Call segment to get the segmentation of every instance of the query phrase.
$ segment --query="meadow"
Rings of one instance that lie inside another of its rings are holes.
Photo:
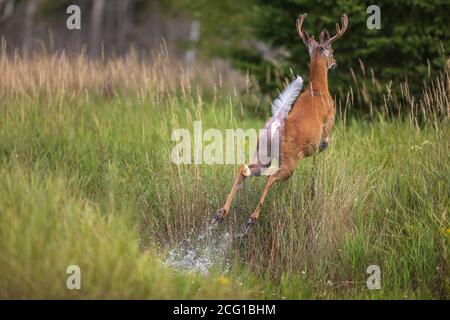
[[[450,160],[449,77],[445,73],[418,99],[408,98],[401,117],[393,117],[388,110],[394,102],[385,98],[385,105],[367,111],[367,117],[354,116],[351,111],[357,92],[338,102],[338,113],[330,147],[315,158],[304,159],[289,180],[272,188],[263,207],[259,221],[248,238],[233,240],[226,252],[227,267],[215,266],[206,274],[182,271],[164,265],[166,255],[193,233],[198,235],[209,218],[223,203],[232,183],[237,165],[174,165],[169,159],[174,143],[169,137],[175,128],[192,128],[193,121],[201,120],[206,128],[260,128],[269,114],[269,101],[262,99],[249,79],[222,78],[219,71],[209,67],[191,76],[163,53],[155,56],[152,63],[146,63],[131,55],[123,59],[89,61],[83,54],[77,57],[38,55],[26,60],[2,53],[0,63],[0,298],[150,298],[215,299],[226,298],[287,299],[450,299],[449,261],[450,257]],[[235,199],[229,217],[214,232],[220,235],[237,230],[253,210],[261,192],[264,179],[247,180]],[[79,265],[82,273],[82,290],[68,290],[66,268],[73,264]],[[371,265],[379,265],[381,272],[381,290],[368,290],[366,269]]]

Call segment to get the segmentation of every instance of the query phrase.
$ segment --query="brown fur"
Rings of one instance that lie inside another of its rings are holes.
[[[327,73],[328,66],[325,58],[317,51],[312,58],[310,69],[310,80],[307,88],[297,99],[291,111],[286,120],[281,147],[281,165],[279,171],[275,175],[276,180],[284,180],[290,177],[294,171],[299,160],[303,157],[307,157],[316,153],[321,141],[329,137],[330,132],[334,123],[335,111],[334,102],[328,90]]]

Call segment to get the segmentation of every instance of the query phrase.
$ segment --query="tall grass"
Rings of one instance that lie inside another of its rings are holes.
[[[180,273],[164,267],[159,260],[192,230],[199,230],[210,215],[222,205],[233,179],[236,167],[220,165],[175,165],[170,162],[171,132],[180,127],[192,129],[193,120],[202,120],[204,128],[260,128],[265,119],[257,116],[262,108],[257,94],[248,91],[249,83],[240,78],[238,89],[232,87],[233,79],[224,79],[214,71],[200,69],[190,76],[163,54],[151,65],[133,57],[90,62],[83,56],[34,56],[29,60],[1,55],[0,64],[0,297],[9,297],[200,298],[449,298],[449,276],[450,141],[448,76],[437,80],[438,85],[429,88],[421,99],[410,99],[413,110],[427,110],[420,120],[417,112],[410,112],[397,119],[377,111],[366,121],[349,116],[349,102],[338,102],[338,118],[329,149],[315,158],[304,159],[291,179],[274,187],[269,194],[256,227],[245,241],[235,241],[231,252],[232,268],[224,277],[218,271],[206,276]],[[247,181],[240,189],[222,229],[238,229],[255,207],[264,182],[261,178]],[[76,292],[65,289],[65,268],[71,264],[79,264],[83,273],[83,290]],[[382,290],[367,290],[367,266],[379,264],[382,274]]]
[[[360,111],[359,116],[373,121],[375,118],[380,116],[385,119],[397,120],[407,118],[414,121],[416,126],[421,124],[448,117],[450,111],[449,106],[449,64],[447,64],[435,79],[428,78],[423,80],[422,95],[418,97],[410,92],[408,80],[398,83],[389,82],[384,84],[376,78],[372,69],[367,70],[363,62],[359,60],[359,71],[357,74],[354,69],[349,70],[353,80],[348,86],[349,89],[345,92],[340,91],[340,95],[345,103],[343,115],[354,114],[353,110],[356,109]],[[361,110],[365,110],[370,111],[365,114],[361,114]]]

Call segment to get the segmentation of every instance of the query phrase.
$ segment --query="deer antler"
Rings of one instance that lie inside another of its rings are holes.
[[[336,25],[336,35],[329,39],[330,44],[331,43],[338,39],[346,32],[348,25],[348,18],[346,14],[342,14],[344,15],[341,18],[341,22],[342,26],[341,28],[337,22]]]
[[[306,13],[299,15],[299,16],[296,21],[296,28],[298,33],[300,37],[303,41],[306,46],[308,47],[311,45],[311,41],[315,42],[314,37],[310,37],[307,32],[303,29],[303,22],[307,15],[307,13]]]

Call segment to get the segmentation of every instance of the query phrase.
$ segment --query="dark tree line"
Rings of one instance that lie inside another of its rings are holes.
[[[344,12],[349,16],[349,28],[345,36],[334,45],[335,53],[339,68],[337,72],[329,73],[335,88],[345,91],[349,83],[353,83],[352,71],[371,82],[375,79],[382,85],[392,82],[397,85],[403,81],[408,81],[411,90],[419,92],[423,83],[435,78],[438,73],[449,67],[450,25],[450,2],[443,0],[398,0],[394,1],[386,0],[375,1],[381,10],[381,29],[368,29],[366,23],[369,15],[367,8],[374,1],[344,0],[250,0],[251,4],[246,12],[250,30],[249,39],[256,39],[257,42],[246,41],[246,45],[235,47],[228,47],[227,55],[232,58],[236,67],[251,71],[259,80],[265,90],[270,91],[279,85],[279,80],[287,76],[292,68],[294,72],[307,76],[309,57],[307,51],[298,37],[295,27],[295,19],[299,13],[307,12],[308,16],[305,22],[305,28],[317,38],[322,28],[327,28],[331,33],[335,32],[334,26]],[[271,48],[271,56],[256,45],[258,41],[264,43],[266,47]]]

